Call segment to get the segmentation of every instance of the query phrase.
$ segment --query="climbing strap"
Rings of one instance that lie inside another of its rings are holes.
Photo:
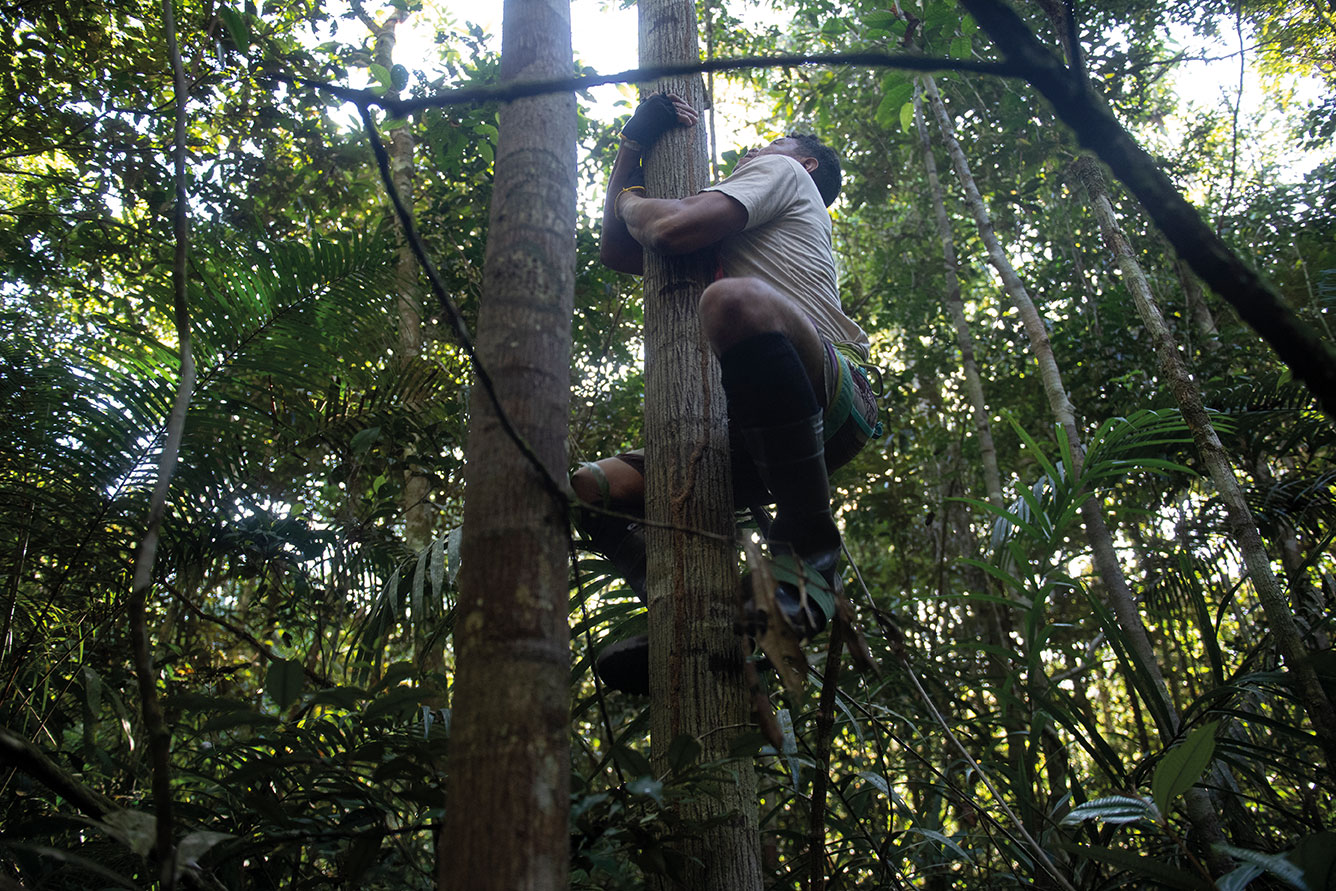
[[[871,392],[872,388],[867,376],[866,368],[874,368],[854,346],[834,342],[833,347],[838,358],[838,377],[825,413],[824,440],[830,441],[848,417],[852,416],[861,432],[868,438],[877,438],[883,434],[884,428],[880,421],[871,426],[861,413],[853,409],[854,387],[853,375],[856,371]]]

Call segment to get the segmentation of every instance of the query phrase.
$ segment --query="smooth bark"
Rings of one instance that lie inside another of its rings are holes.
[[[481,391],[472,399],[455,647],[457,662],[445,821],[439,853],[441,887],[474,891],[554,890],[567,887],[569,784],[569,631],[567,621],[567,525],[565,504],[553,495],[551,479],[565,479],[574,272],[576,111],[573,95],[565,94],[517,101],[502,107],[477,341],[478,360],[489,370],[500,407],[543,469],[536,468],[502,424],[497,405]],[[504,11],[501,74],[504,81],[549,77],[569,70],[572,62],[568,0],[507,0]]]

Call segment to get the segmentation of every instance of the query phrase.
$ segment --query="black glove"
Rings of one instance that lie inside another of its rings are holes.
[[[645,149],[652,147],[664,133],[678,123],[676,108],[670,99],[662,93],[654,93],[640,104],[623,130],[623,136],[639,144]]]

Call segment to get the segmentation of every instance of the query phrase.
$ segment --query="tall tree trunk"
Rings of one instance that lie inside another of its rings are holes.
[[[398,335],[395,351],[396,365],[405,370],[417,360],[423,348],[421,290],[417,260],[396,218],[399,236],[394,265]],[[405,458],[411,463],[404,473],[404,489],[401,498],[405,546],[411,553],[422,553],[432,542],[433,515],[430,504],[431,482],[429,478],[413,471],[411,464],[414,446],[410,441],[405,447]],[[405,120],[387,131],[391,174],[395,188],[407,206],[412,207],[415,142],[410,122]],[[442,674],[444,670],[444,638],[434,635],[433,612],[423,600],[412,616],[414,663],[423,675]],[[362,2],[353,2],[354,11],[373,36],[373,60],[389,72],[395,68],[394,52],[397,42],[397,26],[407,21],[409,14],[406,8],[397,8],[380,24],[365,12]],[[431,699],[436,706],[445,706],[444,689]],[[392,87],[386,98],[398,99],[400,91]]]
[[[1219,349],[1219,332],[1214,318],[1206,302],[1198,280],[1184,261],[1176,257],[1174,261],[1175,271],[1182,287],[1187,310],[1198,335],[1201,339],[1201,347],[1209,352]]]
[[[1320,683],[1296,618],[1274,573],[1262,537],[1225,450],[1204,407],[1199,388],[1188,371],[1171,332],[1156,303],[1145,276],[1117,220],[1100,168],[1089,156],[1082,155],[1073,167],[1087,192],[1104,241],[1113,254],[1141,318],[1151,336],[1160,361],[1161,370],[1190,429],[1199,454],[1226,509],[1228,529],[1240,547],[1248,575],[1259,598],[1285,667],[1295,680],[1300,696],[1330,767],[1336,766],[1336,712]]]
[[[946,210],[938,172],[922,110],[922,96],[917,88],[914,94],[914,116],[933,203],[935,221],[943,251],[945,281],[947,286],[946,303],[954,324],[961,361],[983,465],[987,498],[996,507],[1005,507],[987,405],[975,356],[973,339],[964,312],[954,240]]]
[[[644,277],[646,380],[646,510],[652,524],[648,529],[648,594],[650,641],[651,747],[656,770],[665,770],[667,750],[674,739],[685,734],[701,741],[705,760],[726,756],[732,739],[750,722],[740,644],[733,629],[738,571],[728,451],[726,407],[716,363],[702,334],[696,310],[700,294],[714,275],[712,252],[683,257],[663,257],[646,252]],[[688,826],[716,820],[705,834],[688,842],[683,888],[760,889],[761,879],[755,774],[749,762],[735,764],[731,781],[715,795],[700,796],[683,807]],[[709,168],[703,126],[667,132],[646,162],[646,181],[651,197],[685,197],[706,186]],[[699,59],[694,4],[686,0],[645,0],[639,5],[640,65],[694,62]],[[677,93],[697,109],[704,99],[700,77],[663,79],[653,87]]]
[[[545,468],[541,474],[501,426],[496,406],[480,387],[473,400],[469,438],[456,643],[457,666],[445,820],[439,855],[440,887],[476,891],[566,888],[568,867],[569,751],[569,635],[567,611],[567,515],[564,503],[554,496],[555,480],[565,480],[575,256],[576,111],[573,94],[555,94],[502,105],[477,343],[478,358],[491,373],[501,408]],[[504,11],[501,75],[504,82],[558,77],[571,71],[569,0],[507,0]]]

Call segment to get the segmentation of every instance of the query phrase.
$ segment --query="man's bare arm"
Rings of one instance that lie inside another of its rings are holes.
[[[631,238],[646,248],[662,254],[684,254],[703,249],[745,229],[748,219],[747,211],[740,202],[720,192],[706,191],[683,199],[658,199],[644,198],[637,192],[621,193],[613,202],[615,215],[619,213],[622,221]]]
[[[614,163],[605,200],[600,241],[600,261],[614,271],[633,274],[643,274],[643,247],[629,232],[627,226],[616,214],[617,201],[640,165],[642,151],[639,145],[628,140],[623,140]]]
[[[698,119],[698,113],[677,95],[667,93],[649,97],[638,109],[627,126],[614,164],[605,198],[600,253],[600,262],[616,271],[637,274],[643,273],[643,245],[630,232],[618,213],[618,201],[625,196],[643,195],[643,181],[639,176],[640,162],[665,129],[674,126],[693,127]],[[623,191],[634,186],[642,187],[633,192]]]

